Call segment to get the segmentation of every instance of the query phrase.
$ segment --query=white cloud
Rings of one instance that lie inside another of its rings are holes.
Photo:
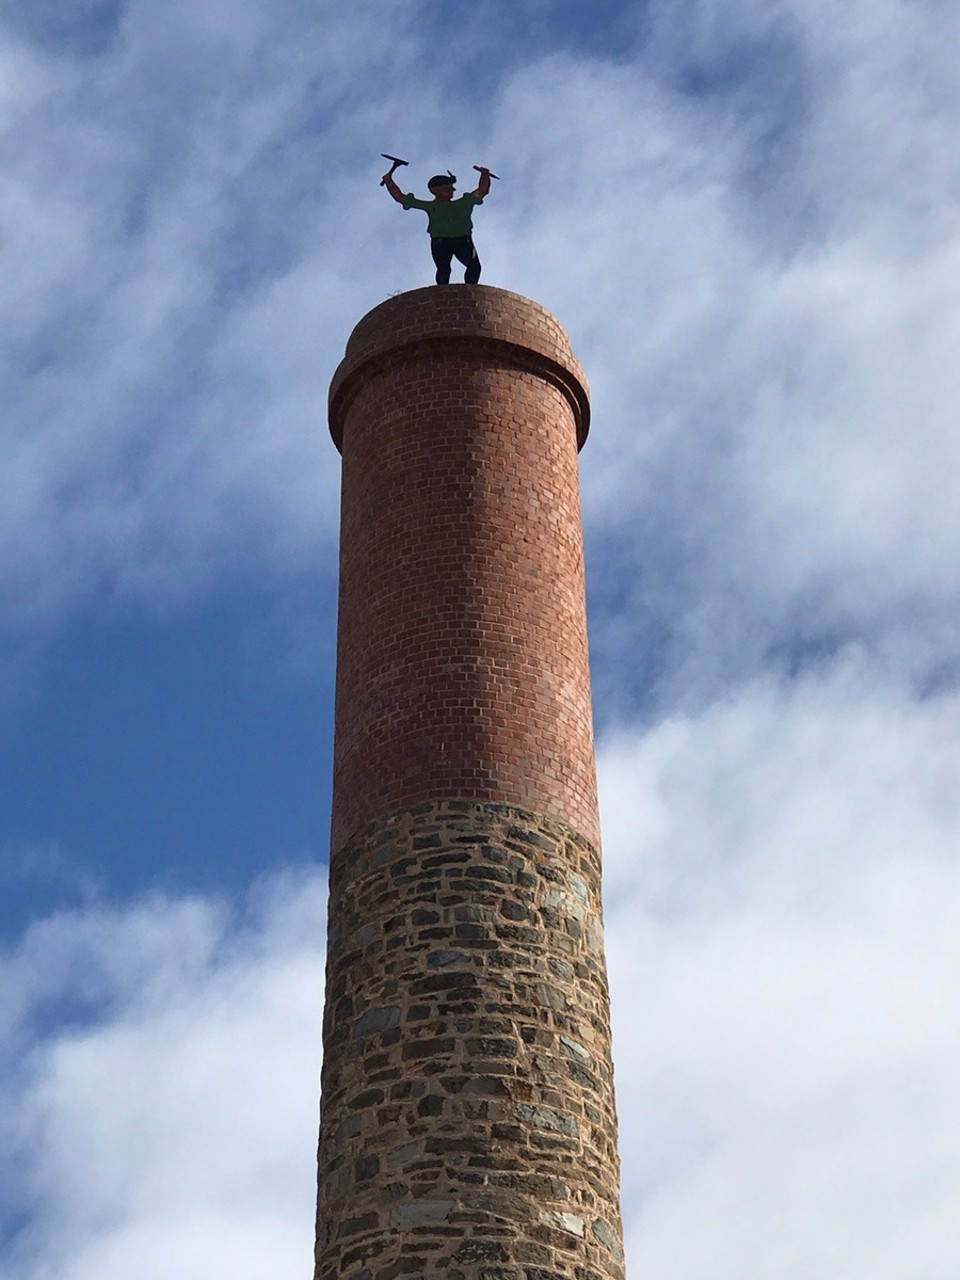
[[[326,390],[363,291],[376,302],[375,272],[351,212],[364,178],[348,171],[345,158],[355,151],[380,164],[368,138],[396,91],[391,77],[377,88],[378,69],[387,62],[399,78],[419,52],[406,37],[412,10],[394,11],[386,23],[379,4],[355,4],[333,24],[285,3],[254,7],[235,0],[214,10],[185,4],[158,25],[150,4],[130,3],[106,48],[89,60],[0,39],[0,52],[35,86],[7,121],[5,170],[0,192],[6,286],[0,304],[8,402],[1,429],[9,499],[0,511],[0,587],[7,597],[6,626],[26,630],[61,617],[96,591],[163,605],[191,600],[228,576],[283,575],[328,556],[336,524],[337,460],[325,434]]]
[[[155,899],[132,908],[73,913],[34,926],[6,968],[4,1009],[20,1014],[6,1044],[19,1049],[19,1064],[6,1062],[0,1127],[9,1159],[0,1189],[0,1219],[26,1218],[20,1237],[0,1248],[5,1275],[27,1280],[56,1275],[67,1280],[110,1280],[136,1270],[146,1277],[201,1277],[229,1262],[237,1277],[295,1274],[308,1267],[312,1244],[324,900],[322,881],[278,879],[258,890],[246,921],[232,918],[213,902]]]
[[[713,1275],[899,1277],[911,1273],[947,1278],[960,1264],[952,1221],[960,1186],[960,1169],[952,1152],[960,1124],[955,1082],[960,1065],[960,1031],[954,1016],[960,980],[953,953],[960,922],[960,788],[960,699],[919,701],[852,660],[790,685],[761,681],[695,716],[674,715],[645,734],[625,734],[602,751],[609,957],[613,981],[628,1236],[633,1267],[676,1280]]]

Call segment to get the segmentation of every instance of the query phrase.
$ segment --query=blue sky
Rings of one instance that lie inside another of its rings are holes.
[[[450,4],[357,0],[337,13],[284,0],[7,1],[0,6],[0,460],[0,1147],[0,1271],[16,1280],[232,1275],[237,1280],[306,1274],[311,1245],[334,646],[338,461],[325,426],[326,389],[353,323],[385,296],[432,279],[422,217],[404,214],[378,188],[384,150],[410,158],[402,182],[421,192],[431,172],[486,163],[503,177],[475,219],[485,281],[537,298],[564,323],[592,383],[594,423],[582,465],[629,1265],[665,1280],[743,1277],[953,1280],[957,1273],[960,860],[958,560],[960,186],[958,16],[941,0],[759,0]]]

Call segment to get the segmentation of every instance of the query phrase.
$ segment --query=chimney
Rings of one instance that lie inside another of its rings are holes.
[[[559,323],[537,303],[504,290],[479,285],[424,288],[393,297],[364,316],[353,333],[330,390],[330,428],[343,462],[334,784],[315,1280],[623,1280],[617,1144],[601,912],[599,834],[587,647],[578,456],[590,423],[586,381]]]

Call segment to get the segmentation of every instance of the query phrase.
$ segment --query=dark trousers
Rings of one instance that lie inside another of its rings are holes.
[[[470,236],[447,238],[431,238],[431,250],[436,269],[436,284],[449,284],[453,256],[466,267],[464,283],[473,284],[478,282],[481,271],[481,264]]]

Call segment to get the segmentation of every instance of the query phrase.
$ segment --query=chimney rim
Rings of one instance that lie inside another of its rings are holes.
[[[419,357],[424,348],[454,346],[481,356],[493,357],[497,363],[535,373],[558,387],[565,394],[574,416],[579,451],[588,436],[590,421],[589,388],[583,369],[572,352],[568,336],[556,318],[537,302],[515,293],[490,286],[430,286],[396,295],[375,306],[356,324],[330,385],[328,421],[333,442],[341,453],[345,421],[359,385],[389,361]]]

